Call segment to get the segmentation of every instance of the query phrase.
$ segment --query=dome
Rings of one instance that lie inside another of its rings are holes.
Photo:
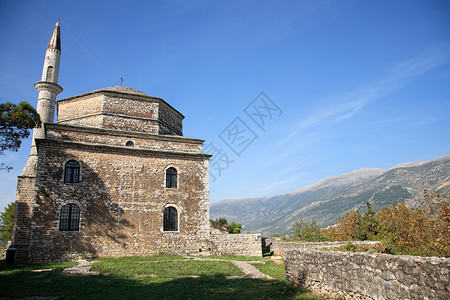
[[[93,91],[93,93],[98,92],[106,91],[111,92],[116,92],[128,94],[133,94],[143,96],[149,96],[149,95],[145,93],[138,90],[123,86],[114,86],[106,88],[105,88]]]

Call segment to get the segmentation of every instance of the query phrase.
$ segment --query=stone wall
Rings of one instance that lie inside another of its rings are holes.
[[[26,258],[28,254],[29,248],[31,227],[32,209],[35,197],[35,177],[18,176],[15,213],[12,237],[12,243],[17,250],[16,255],[17,258]]]
[[[399,256],[383,254],[356,253],[332,251],[324,251],[304,249],[288,249],[285,258],[287,284],[306,287],[315,292],[332,297],[340,297],[344,299],[450,299],[450,283],[449,278],[450,258],[429,258],[406,256]]]
[[[212,255],[227,255],[250,256],[262,256],[262,245],[261,234],[218,234],[216,235],[211,235],[210,240],[211,244],[210,251]]]
[[[81,257],[148,255],[160,253],[183,254],[199,254],[209,249],[209,218],[208,156],[203,154],[177,153],[165,153],[133,148],[80,144],[51,140],[42,140],[38,142],[39,160],[36,177],[36,200],[33,206],[30,240],[30,262],[72,260]],[[61,207],[68,203],[74,203],[81,208],[80,231],[59,231],[59,215]],[[163,211],[167,205],[177,207],[179,231],[173,232],[163,231]],[[80,163],[80,183],[64,183],[64,163],[72,159]],[[170,166],[176,167],[178,174],[178,188],[165,188],[165,170]]]
[[[136,132],[127,132],[96,128],[81,127],[61,124],[46,124],[46,135],[47,139],[68,141],[80,143],[86,143],[100,145],[104,145],[125,147],[127,141],[133,141],[135,149],[144,149],[158,151],[182,152],[187,153],[202,153],[202,145],[204,141],[199,139],[195,139],[179,136],[169,136],[153,135]]]
[[[136,90],[139,94],[132,94],[110,91],[104,89],[89,93],[60,100],[57,107],[57,115],[58,123],[62,124],[93,127],[136,132],[144,132],[153,134],[174,135],[182,136],[182,123],[184,116],[173,108],[163,100],[159,98],[150,96]],[[119,90],[123,87],[114,87]],[[128,90],[124,86],[123,89]]]
[[[349,241],[325,242],[283,242],[282,238],[277,237],[273,238],[266,238],[266,245],[270,246],[270,250],[274,255],[285,256],[286,252],[292,249],[300,249],[298,248],[307,249],[330,249],[346,245]],[[352,241],[352,244],[359,245],[374,245],[380,243],[379,241]]]

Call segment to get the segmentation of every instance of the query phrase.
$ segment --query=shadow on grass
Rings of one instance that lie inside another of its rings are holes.
[[[182,278],[172,279],[156,278],[151,276],[119,277],[112,275],[107,276],[103,275],[94,276],[90,275],[77,276],[62,274],[63,267],[58,267],[50,271],[37,272],[28,268],[9,268],[1,267],[0,272],[0,297],[53,296],[62,299],[187,299],[209,299],[213,298],[230,299],[317,299],[317,297],[305,290],[288,286],[282,281],[258,279],[239,279],[229,280],[222,274],[211,276],[201,276],[197,278]]]

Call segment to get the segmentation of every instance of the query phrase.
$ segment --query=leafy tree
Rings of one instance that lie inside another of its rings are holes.
[[[29,103],[24,101],[16,105],[9,102],[0,105],[0,154],[7,150],[17,151],[21,144],[21,139],[24,139],[28,137],[30,133],[29,129],[42,126],[39,114],[36,111]],[[12,167],[6,166],[2,163],[0,166],[0,170],[5,169],[9,171]]]
[[[293,234],[293,239],[299,241],[316,242],[320,242],[329,240],[328,238],[324,236],[320,227],[319,228],[314,220],[310,223],[309,223],[303,220],[301,220],[296,222],[293,226],[294,233]]]
[[[346,214],[344,218],[338,220],[337,225],[326,230],[324,234],[332,240],[383,240],[392,253],[397,254],[404,254],[426,256],[450,256],[450,204],[446,195],[435,192],[429,192],[427,189],[424,191],[425,205],[418,207],[409,207],[403,202],[376,211],[372,210],[370,203],[367,203],[367,209],[364,215],[360,215],[358,211],[353,211]]]
[[[239,234],[241,230],[242,225],[239,223],[231,222],[231,224],[228,224],[228,221],[223,217],[219,217],[221,218],[215,220],[211,220],[211,225],[212,223],[213,227],[223,230],[227,230],[229,234]]]
[[[228,226],[228,222],[227,222],[226,218],[222,217],[218,217],[220,218],[215,220],[217,221],[215,222],[219,222],[217,223],[223,226]]]
[[[376,212],[372,208],[371,204],[368,202],[366,202],[366,211],[363,216],[357,210],[348,212],[344,217],[339,219],[336,226],[332,227],[325,231],[325,235],[332,240],[338,241],[361,240],[377,240],[380,230],[379,220],[376,216]]]
[[[239,223],[235,223],[234,221],[229,225],[228,232],[231,234],[239,234],[241,230],[242,225]]]
[[[5,209],[5,211],[0,214],[0,240],[4,242],[11,240],[14,219],[15,209],[15,202],[13,202],[8,205]]]
[[[353,240],[358,239],[359,224],[361,219],[361,216],[358,211],[354,210],[356,211],[351,211],[347,213],[344,217],[339,219],[336,225],[326,230],[324,234],[330,239],[334,241],[342,241]]]
[[[394,252],[400,254],[406,254],[426,256],[450,256],[450,203],[445,195],[435,192],[429,192],[426,189],[424,193],[425,202],[425,206],[413,208],[409,207],[404,203],[394,204],[392,208],[384,208],[378,211],[376,215],[379,219],[382,226],[381,232],[383,239],[389,243],[392,247]]]
[[[366,211],[363,216],[360,217],[358,231],[356,237],[360,240],[377,240],[378,236],[380,232],[380,227],[378,218],[376,216],[376,212],[372,208],[371,204],[367,200],[366,205]]]

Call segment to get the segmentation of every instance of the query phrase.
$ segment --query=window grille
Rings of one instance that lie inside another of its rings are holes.
[[[67,183],[78,183],[79,181],[80,170],[80,166],[78,162],[74,160],[69,160],[65,165],[65,173],[64,182]]]
[[[163,226],[163,230],[166,231],[178,231],[178,213],[175,207],[168,207],[164,209]]]
[[[177,171],[175,168],[171,167],[166,170],[166,188],[177,188]]]
[[[75,204],[70,203],[65,205],[61,208],[60,215],[60,219],[59,230],[62,231],[78,231],[79,229],[80,213],[80,208]]]

